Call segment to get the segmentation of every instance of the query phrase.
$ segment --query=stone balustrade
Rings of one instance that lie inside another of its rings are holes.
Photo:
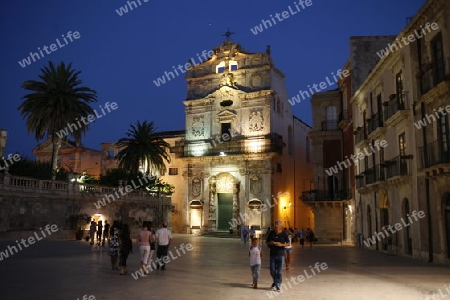
[[[126,192],[125,187],[111,187],[89,184],[82,184],[75,182],[70,182],[46,180],[42,180],[25,177],[15,176],[8,173],[0,173],[0,193],[20,193],[43,194],[58,196],[69,196],[75,198],[83,198],[90,197],[99,199],[111,194],[118,200],[127,200],[131,201],[140,200],[158,200],[156,196],[150,194],[146,191],[142,189],[133,189],[127,193]],[[165,196],[160,198],[158,203],[165,205],[171,205],[171,198]]]

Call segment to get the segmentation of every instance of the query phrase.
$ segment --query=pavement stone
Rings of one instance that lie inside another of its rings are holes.
[[[292,256],[291,269],[283,272],[283,281],[286,285],[284,290],[278,294],[270,292],[271,278],[269,272],[269,254],[267,246],[263,246],[263,259],[260,279],[257,290],[251,288],[252,279],[249,265],[248,248],[236,239],[228,239],[176,234],[170,248],[174,258],[167,265],[167,270],[154,270],[146,277],[135,280],[130,273],[138,269],[140,257],[138,244],[134,243],[134,253],[128,259],[128,275],[122,276],[111,270],[107,249],[93,248],[86,241],[50,240],[40,241],[7,258],[0,261],[0,300],[83,299],[84,295],[91,295],[97,299],[212,299],[216,300],[227,299],[373,299],[430,299],[433,294],[439,295],[433,299],[442,299],[450,294],[450,268],[409,258],[390,256],[379,252],[348,247],[316,245],[311,249],[294,245]],[[316,262],[326,263],[328,268],[313,276],[311,269]],[[16,245],[15,241],[0,240],[0,252],[5,251],[9,245]],[[181,243],[192,245],[192,251],[175,251]],[[311,276],[303,282],[298,282],[298,275]]]

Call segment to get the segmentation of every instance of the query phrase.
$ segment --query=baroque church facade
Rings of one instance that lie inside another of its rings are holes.
[[[171,163],[182,165],[183,184],[174,186],[185,187],[183,199],[177,199],[177,191],[173,196],[172,201],[179,204],[180,217],[172,216],[172,221],[203,231],[224,231],[241,223],[259,228],[265,228],[271,225],[275,219],[282,219],[287,227],[309,226],[311,216],[308,209],[300,200],[303,179],[309,178],[311,167],[307,160],[309,145],[307,137],[310,127],[293,116],[288,100],[283,73],[274,66],[268,46],[266,53],[251,53],[246,51],[239,45],[227,39],[223,44],[214,49],[214,54],[210,59],[190,69],[186,74],[187,88],[187,99],[183,102],[186,108],[186,129],[184,138],[176,139],[172,149],[174,158]],[[171,183],[171,176],[167,175],[164,179]]]

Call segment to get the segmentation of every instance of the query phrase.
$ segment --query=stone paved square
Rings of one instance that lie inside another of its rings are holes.
[[[272,282],[269,272],[269,250],[264,244],[261,275],[257,290],[251,288],[251,275],[249,266],[248,247],[240,243],[238,239],[216,238],[186,235],[174,235],[174,240],[170,248],[175,258],[167,266],[166,271],[156,270],[151,272],[149,276],[135,280],[130,274],[138,268],[140,255],[138,244],[134,242],[134,253],[128,258],[128,267],[129,273],[125,276],[120,276],[117,271],[111,271],[107,249],[92,248],[86,241],[44,240],[30,246],[0,262],[0,299],[5,300],[50,299],[54,300],[81,299],[85,295],[93,295],[97,299],[269,299],[385,299],[425,299],[441,289],[443,295],[450,294],[445,288],[450,285],[450,268],[413,259],[390,256],[379,252],[348,247],[316,245],[311,249],[307,248],[301,249],[299,245],[294,246],[290,271],[283,271],[283,281],[286,285],[286,289],[278,295],[271,294],[269,289]],[[183,243],[192,245],[192,250],[178,256],[173,249]],[[328,268],[312,277],[311,268],[317,262],[327,264]],[[8,245],[16,245],[14,241],[1,240],[0,251],[4,251]],[[311,277],[301,283],[291,278],[306,274]]]

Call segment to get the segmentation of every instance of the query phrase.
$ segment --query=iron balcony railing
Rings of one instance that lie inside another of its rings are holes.
[[[372,116],[369,122],[368,130],[368,134],[369,134],[377,129],[377,128],[382,127],[383,127],[383,114],[380,112],[378,112],[373,115]]]
[[[338,121],[336,120],[332,120],[334,121],[322,121],[322,131],[330,131],[339,130]]]
[[[329,190],[315,190],[307,191],[302,193],[302,199],[305,201],[333,201],[346,200],[351,199],[352,195],[350,189],[342,189],[337,191]]]
[[[384,165],[385,165],[386,178],[388,179],[393,177],[396,176],[403,176],[410,175],[410,160],[413,156],[400,156],[400,155],[386,161]]]
[[[406,92],[404,92],[400,94],[393,94],[391,99],[389,101],[384,103],[384,121],[386,121],[389,119],[399,111],[405,110],[409,110],[410,109],[409,100]]]
[[[365,185],[374,183],[378,181],[384,181],[386,178],[385,172],[382,164],[377,164],[376,166],[368,169],[363,172],[365,181]]]
[[[360,188],[365,186],[366,184],[365,185],[365,180],[364,173],[360,173],[360,174],[355,176],[356,186],[356,188]]]
[[[276,134],[270,134],[262,136],[241,136],[227,137],[227,141],[226,141],[219,137],[214,139],[195,141],[180,141],[170,150],[181,157],[219,156],[222,156],[244,154],[263,153],[268,153],[272,152],[281,153],[283,148],[285,145],[280,135]]]
[[[422,169],[434,166],[440,164],[450,163],[450,144],[446,143],[436,140],[426,145],[427,151],[427,156],[425,156],[425,147],[420,147],[419,150],[420,160]]]
[[[356,144],[357,144],[367,139],[366,128],[364,127],[360,127],[358,131],[356,132],[355,139]]]
[[[441,60],[430,63],[423,63],[421,67],[421,71],[419,71],[416,75],[419,87],[419,91],[421,91],[422,95],[426,93],[443,81],[450,81],[450,58],[446,58]]]

